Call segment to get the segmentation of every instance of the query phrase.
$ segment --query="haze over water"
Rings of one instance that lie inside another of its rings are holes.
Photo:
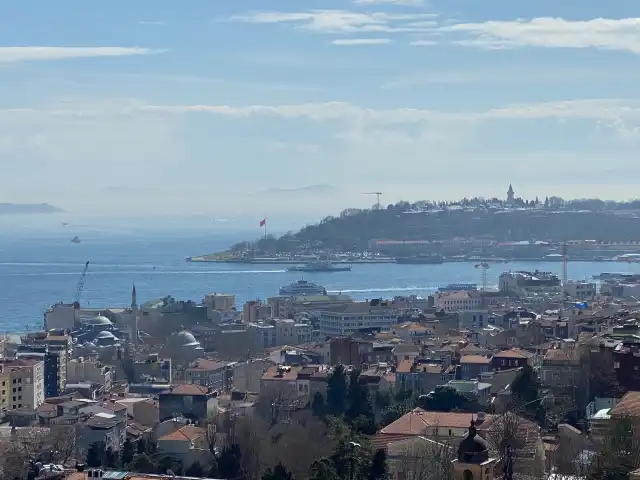
[[[200,301],[206,293],[223,292],[236,294],[239,306],[247,300],[277,295],[279,287],[299,279],[299,275],[271,265],[189,264],[184,257],[226,249],[232,242],[252,237],[245,232],[220,231],[211,233],[202,230],[146,231],[137,230],[88,228],[79,233],[83,243],[73,245],[69,239],[77,233],[71,229],[53,228],[45,232],[21,228],[3,231],[0,235],[0,300],[0,331],[22,332],[28,324],[31,329],[41,328],[44,310],[53,303],[71,301],[84,264],[88,259],[91,263],[81,301],[83,305],[97,308],[129,306],[132,283],[136,284],[140,302],[168,295],[180,300]],[[330,291],[346,293],[358,299],[414,294],[427,295],[439,286],[451,283],[480,283],[480,272],[470,263],[446,263],[441,265],[354,265],[352,272],[304,274],[306,279],[320,283]],[[574,262],[569,264],[569,277],[574,278],[587,278],[604,271],[627,271],[640,272],[640,264]],[[510,269],[542,269],[560,274],[561,263],[514,263],[493,265],[489,272],[489,284],[496,285],[500,272]]]

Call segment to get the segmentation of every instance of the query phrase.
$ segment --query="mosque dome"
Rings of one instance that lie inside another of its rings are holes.
[[[191,333],[185,330],[177,333],[171,336],[169,340],[170,345],[178,347],[199,347],[200,344]]]
[[[96,336],[97,339],[116,339],[115,335],[114,334],[108,331],[100,331]]]
[[[112,326],[113,324],[107,317],[100,315],[98,315],[94,317],[85,321],[85,324],[93,326],[97,326],[101,325],[108,326]]]

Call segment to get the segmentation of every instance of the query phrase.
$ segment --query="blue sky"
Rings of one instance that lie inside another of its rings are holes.
[[[71,211],[127,214],[137,212],[280,215],[290,212],[314,217],[350,206],[369,206],[374,199],[361,194],[373,190],[384,192],[383,201],[456,198],[464,196],[503,196],[510,181],[523,197],[545,196],[626,198],[637,197],[635,177],[640,173],[640,20],[636,0],[599,1],[355,0],[306,1],[114,0],[109,2],[6,0],[0,6],[0,201],[50,202]]]

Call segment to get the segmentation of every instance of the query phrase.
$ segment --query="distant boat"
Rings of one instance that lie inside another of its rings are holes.
[[[293,272],[334,272],[351,271],[352,269],[351,265],[338,266],[328,261],[320,261],[318,262],[314,262],[303,265],[299,265],[288,268],[287,270]]]
[[[417,254],[419,255],[404,257],[396,257],[395,261],[399,264],[442,264],[445,260],[443,256],[439,254]]]
[[[71,239],[71,242],[77,244],[81,243],[81,241],[78,236],[76,236]]]

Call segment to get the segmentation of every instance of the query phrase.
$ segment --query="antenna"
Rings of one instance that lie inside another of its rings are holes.
[[[381,208],[380,200],[380,196],[383,195],[383,192],[365,192],[364,195],[376,195],[377,200],[376,203],[375,208],[376,210],[380,210]]]

